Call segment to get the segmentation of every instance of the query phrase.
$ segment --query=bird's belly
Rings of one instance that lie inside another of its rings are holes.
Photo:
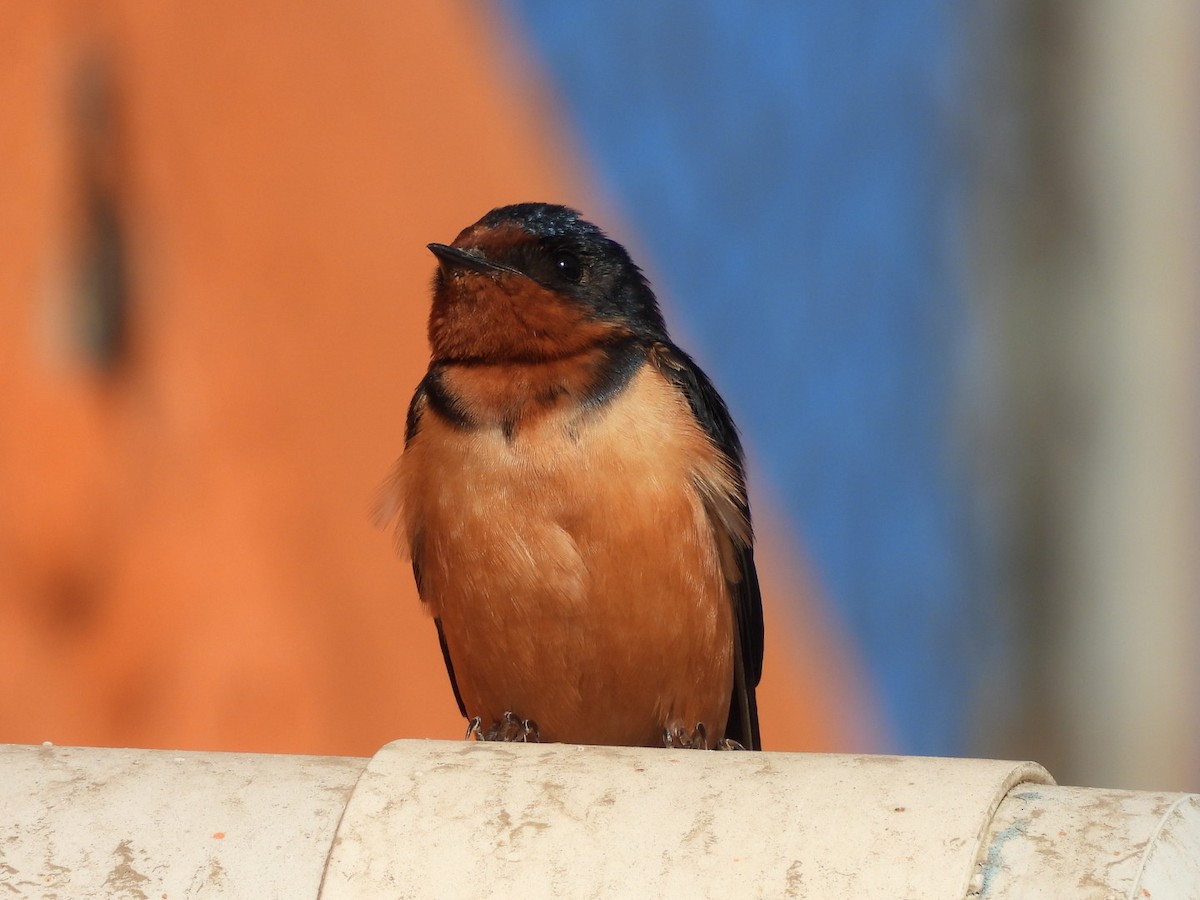
[[[732,684],[732,607],[712,524],[695,484],[695,456],[708,446],[685,408],[640,377],[615,402],[585,417],[549,416],[507,438],[499,429],[463,431],[430,416],[406,456],[407,526],[420,545],[422,596],[440,619],[466,712],[490,724],[508,711],[537,722],[543,739],[586,743],[659,744],[665,727],[704,725],[714,739],[723,733]]]

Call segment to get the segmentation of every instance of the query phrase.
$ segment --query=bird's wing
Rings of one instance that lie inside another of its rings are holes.
[[[428,404],[428,382],[431,376],[427,375],[418,386],[410,403],[406,419],[405,446],[406,450],[420,428],[421,418]],[[434,620],[444,661],[456,701],[463,716],[467,718],[467,712],[459,689],[440,618],[435,616]],[[412,535],[408,549],[418,593],[424,600],[424,589],[421,573],[422,556],[420,535]]]
[[[731,578],[737,630],[734,647],[735,676],[726,736],[749,749],[761,749],[755,690],[761,678],[764,642],[762,599],[754,560],[749,506],[746,498],[743,452],[735,426],[724,402],[708,378],[686,353],[669,343],[658,342],[653,347],[649,357],[660,373],[684,394],[695,417],[714,445],[724,456],[732,472],[737,489],[736,496],[722,498],[724,506],[731,506],[740,521],[734,521],[713,503],[709,506],[714,526],[732,545],[735,581]]]

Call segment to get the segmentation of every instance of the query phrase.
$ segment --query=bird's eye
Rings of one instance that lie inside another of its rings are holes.
[[[559,250],[554,254],[553,262],[556,273],[565,280],[574,283],[580,282],[582,274],[580,259],[573,253],[566,250]]]

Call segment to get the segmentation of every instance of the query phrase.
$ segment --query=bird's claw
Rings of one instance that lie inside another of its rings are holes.
[[[697,723],[694,729],[690,731],[678,724],[671,726],[663,730],[663,746],[669,749],[700,749],[705,750],[710,749],[706,726],[702,723]]]
[[[482,727],[482,720],[478,715],[470,720],[466,734],[466,739],[488,742],[510,742],[533,743],[540,742],[540,733],[536,721],[521,718],[509,710],[501,719],[492,723],[485,731]]]
[[[745,751],[745,747],[737,741],[725,738],[710,744],[706,726],[702,723],[697,723],[694,729],[689,731],[682,726],[677,724],[663,730],[663,746],[669,749],[693,749],[730,751],[734,750]]]

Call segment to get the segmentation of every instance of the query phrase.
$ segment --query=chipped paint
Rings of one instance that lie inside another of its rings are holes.
[[[115,898],[134,898],[134,900],[148,900],[148,896],[142,888],[149,883],[151,879],[137,870],[134,864],[136,855],[144,857],[144,854],[136,854],[132,846],[132,840],[126,839],[119,842],[112,855],[117,860],[105,879],[104,884],[108,895]]]

